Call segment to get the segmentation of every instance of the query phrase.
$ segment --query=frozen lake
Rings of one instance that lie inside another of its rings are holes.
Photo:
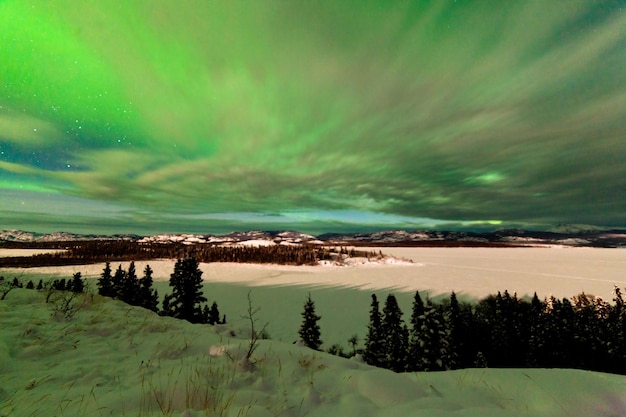
[[[531,295],[536,291],[541,296],[569,297],[582,291],[608,299],[612,297],[613,285],[626,286],[626,251],[622,249],[582,248],[531,248],[383,248],[385,253],[413,260],[419,267],[414,276],[415,289],[428,289],[436,293],[453,291],[472,297],[480,297],[506,289],[510,292],[517,292],[520,296]]]
[[[0,249],[0,257],[13,257],[30,256],[38,254],[53,253],[64,252],[64,250],[52,249]]]
[[[205,281],[243,284],[247,286],[270,286],[303,285],[309,287],[346,287],[364,290],[389,290],[412,293],[416,290],[427,292],[434,297],[454,291],[459,295],[468,299],[480,298],[506,289],[521,296],[531,296],[536,291],[541,298],[552,294],[559,298],[572,296],[582,292],[611,299],[614,285],[626,287],[626,251],[622,249],[576,248],[377,248],[366,249],[412,260],[414,264],[384,264],[372,263],[347,267],[325,266],[290,266],[222,263],[201,264]],[[78,270],[86,277],[96,277],[102,272],[103,264],[73,266],[4,270],[5,275],[16,274],[26,276],[42,274],[64,276],[70,276]],[[154,260],[135,263],[139,275],[147,263],[153,268],[155,280],[167,280],[173,269],[174,260]],[[23,256],[28,254],[21,249],[15,256]],[[9,251],[0,251],[0,256],[7,256]],[[127,268],[128,263],[123,261],[123,267]],[[112,268],[117,267],[118,263],[113,263]],[[32,252],[41,253],[40,249]]]
[[[303,302],[309,291],[316,302],[326,347],[335,342],[345,345],[351,334],[365,335],[371,294],[376,293],[382,305],[388,293],[394,292],[407,320],[415,289],[436,299],[448,296],[453,289],[462,300],[475,300],[505,289],[522,297],[530,297],[536,291],[541,298],[554,294],[557,298],[570,297],[583,291],[611,301],[614,285],[626,288],[626,251],[618,249],[574,248],[371,248],[373,250],[413,260],[414,264],[394,265],[368,264],[351,267],[304,267],[218,263],[201,265],[205,282],[205,293],[210,303],[216,300],[222,312],[227,314],[229,322],[239,321],[245,312],[247,292],[251,291],[255,305],[260,306],[259,320],[270,323],[269,332],[272,338],[292,342],[298,329]],[[96,277],[102,272],[103,264],[20,270],[0,270],[0,274],[6,277],[21,276],[23,280],[31,279],[35,280],[42,276],[70,277],[79,270],[85,277]],[[147,263],[154,269],[155,286],[162,296],[170,291],[167,281],[173,270],[174,260],[156,260],[135,263],[139,277]]]

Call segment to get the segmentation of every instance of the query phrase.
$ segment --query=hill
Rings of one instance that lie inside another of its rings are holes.
[[[565,416],[574,417],[626,415],[626,377],[567,369],[474,369],[434,373],[398,374],[366,365],[357,360],[347,360],[299,346],[263,339],[250,362],[243,360],[247,348],[249,329],[199,325],[156,315],[147,310],[99,297],[86,297],[77,313],[71,319],[55,316],[41,294],[31,290],[16,289],[0,302],[3,331],[0,335],[0,415],[15,416],[164,416],[330,416],[483,416],[520,417]]]

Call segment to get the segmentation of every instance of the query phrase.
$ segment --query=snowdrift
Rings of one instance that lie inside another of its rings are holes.
[[[626,377],[575,370],[517,369],[474,369],[435,373],[399,374],[371,367],[355,359],[347,360],[291,344],[269,340],[262,340],[251,361],[245,361],[249,332],[244,325],[224,326],[194,325],[101,297],[88,295],[79,299],[80,307],[72,317],[52,313],[54,305],[45,303],[45,295],[32,290],[14,289],[0,304],[0,415],[15,416],[329,416],[601,416],[626,416]],[[242,315],[246,303],[242,300]]]

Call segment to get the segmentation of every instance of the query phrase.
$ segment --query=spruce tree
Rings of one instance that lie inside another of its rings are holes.
[[[209,323],[210,319],[210,310],[208,306],[209,305],[204,304],[200,312],[201,316],[201,323]]]
[[[545,331],[546,326],[545,313],[546,304],[539,299],[536,292],[535,292],[531,300],[531,303],[529,317],[529,328],[528,349],[527,353],[526,366],[531,367],[541,367],[545,366],[545,340],[546,336]]]
[[[559,305],[560,309],[556,310],[556,315],[558,322],[558,331],[553,333],[559,337],[558,344],[559,348],[553,353],[557,361],[557,365],[552,365],[558,367],[571,367],[584,368],[586,362],[589,358],[583,354],[584,349],[580,347],[580,339],[576,322],[576,314],[573,306],[569,299],[563,298]]]
[[[578,343],[574,337],[575,313],[572,305],[567,298],[560,300],[551,295],[546,302],[546,313],[544,323],[544,358],[545,362],[540,366],[549,367],[569,367],[580,366],[578,363],[578,355],[571,356],[578,351]]]
[[[322,343],[320,336],[320,328],[317,322],[322,318],[315,313],[315,304],[311,297],[310,293],[309,293],[304,305],[304,309],[302,313],[303,321],[299,331],[299,335],[303,343],[308,347],[318,351]]]
[[[114,297],[117,295],[113,285],[113,281],[112,279],[110,263],[106,261],[106,265],[97,282],[98,289],[98,293],[103,296],[110,297]]]
[[[214,301],[209,311],[207,322],[212,325],[216,324],[220,324],[220,314],[217,303],[215,302]]]
[[[372,294],[372,300],[369,318],[368,331],[365,341],[365,348],[363,354],[363,358],[366,363],[378,367],[382,366],[384,359],[383,337],[382,324],[382,317],[379,308],[379,303],[375,294]]]
[[[388,294],[383,310],[382,326],[384,338],[383,341],[384,357],[382,366],[397,372],[401,372],[405,370],[407,365],[408,337],[408,330],[402,318],[402,312],[398,305],[396,297],[392,294]]]
[[[83,283],[81,272],[76,272],[73,276],[73,278],[71,282],[70,290],[75,293],[83,293],[84,291],[84,281]]]
[[[166,294],[164,297],[161,310],[159,311],[159,315],[164,316],[172,316],[172,318],[174,314],[173,311],[171,307],[171,301],[173,297],[172,294]]]
[[[420,334],[425,317],[424,316],[425,310],[423,301],[418,290],[416,291],[414,297],[410,322],[411,325],[409,337],[409,345],[407,370],[412,371],[420,371],[420,365],[422,362],[422,347],[420,341]]]
[[[186,320],[192,323],[200,323],[203,321],[201,304],[207,301],[202,292],[202,272],[199,268],[198,261],[194,258],[177,259],[174,270],[170,277],[169,286],[172,287],[172,293],[168,303],[173,317]]]
[[[112,278],[113,293],[114,293],[116,298],[122,299],[124,292],[124,284],[126,273],[126,271],[122,269],[121,263]]]
[[[140,305],[139,301],[140,286],[138,278],[136,274],[136,270],[135,266],[134,261],[131,261],[129,265],[129,269],[124,275],[122,282],[121,291],[119,295],[120,300],[132,305]]]
[[[155,312],[159,311],[158,310],[158,294],[157,290],[152,288],[153,282],[152,276],[153,272],[149,265],[146,265],[143,277],[139,281],[139,301],[138,305]]]
[[[448,341],[448,368],[453,370],[457,368],[464,350],[463,341],[463,323],[461,315],[461,309],[454,290],[450,296],[450,302],[445,311],[445,319]]]
[[[448,339],[442,311],[431,303],[428,299],[425,308],[424,319],[420,333],[421,346],[423,350],[422,361],[419,368],[426,371],[436,371],[449,369],[450,365],[448,347]]]
[[[526,308],[522,304],[515,293],[512,297],[506,289],[503,293],[498,292],[495,298],[494,320],[492,324],[492,348],[489,359],[491,367],[519,367],[525,365],[528,348],[529,328],[527,317],[529,312],[523,312]]]
[[[626,373],[626,308],[620,287],[614,286],[614,300],[615,304],[608,319],[608,325],[611,334],[610,341],[608,345],[608,352],[612,365],[613,369],[617,372],[622,374]]]

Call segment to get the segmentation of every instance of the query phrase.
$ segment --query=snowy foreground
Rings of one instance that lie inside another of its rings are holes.
[[[575,370],[507,369],[473,369],[434,373],[400,374],[368,366],[356,359],[346,360],[292,344],[269,340],[261,341],[249,364],[242,360],[248,345],[246,327],[194,325],[98,296],[84,298],[82,308],[70,319],[51,316],[51,305],[44,302],[44,294],[33,290],[15,289],[0,304],[2,327],[0,343],[0,415],[11,416],[343,416],[610,416],[626,416],[626,377]]]
[[[78,312],[71,318],[52,317],[53,304],[45,304],[45,295],[32,290],[14,289],[0,305],[0,416],[484,416],[626,416],[626,377],[575,370],[507,369],[471,369],[436,373],[398,374],[364,365],[357,359],[343,359],[293,344],[299,325],[303,302],[309,291],[316,303],[325,349],[338,342],[349,352],[347,338],[356,333],[363,343],[371,294],[396,293],[407,318],[412,294],[416,288],[437,297],[454,290],[468,298],[476,298],[504,289],[524,295],[536,288],[539,295],[571,296],[580,292],[599,294],[608,299],[614,284],[625,287],[626,258],[621,250],[581,249],[412,249],[392,248],[383,251],[414,260],[415,264],[366,264],[350,267],[294,267],[218,264],[202,264],[208,301],[216,300],[229,321],[225,326],[194,325],[97,296],[84,299]],[[257,326],[269,323],[267,330],[272,340],[261,341],[251,364],[242,360],[248,347],[249,322],[241,317],[246,311],[249,290],[254,304],[259,307]],[[102,271],[102,264],[18,271],[0,270],[5,277],[22,276],[22,280],[57,277],[69,278],[75,270],[94,278]],[[161,295],[169,291],[166,280],[173,269],[174,261],[149,261],[155,272],[155,286]],[[137,263],[140,274],[145,263]]]

